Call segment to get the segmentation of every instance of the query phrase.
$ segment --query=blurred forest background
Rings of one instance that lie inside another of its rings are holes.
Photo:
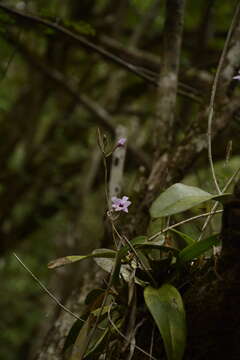
[[[63,303],[88,271],[89,264],[72,266],[52,272],[47,269],[47,263],[52,259],[70,254],[83,254],[101,245],[104,228],[104,213],[106,208],[104,194],[104,173],[97,141],[97,128],[107,135],[112,145],[116,140],[115,130],[118,124],[123,124],[127,129],[128,147],[123,188],[132,201],[142,189],[142,184],[149,175],[156,146],[162,140],[155,136],[155,131],[158,77],[164,48],[162,36],[165,18],[165,1],[161,0],[27,0],[0,1],[0,169],[0,260],[1,284],[0,359],[15,360],[32,358],[38,343],[52,324],[57,310],[51,300],[38,286],[11,254],[14,250]],[[215,191],[209,173],[205,136],[207,132],[207,122],[203,119],[196,124],[196,118],[208,106],[213,79],[234,11],[235,1],[199,0],[186,2],[175,121],[173,134],[175,145],[193,140],[186,136],[198,126],[196,134],[192,133],[198,140],[198,148],[189,160],[178,164],[176,172],[172,178],[193,185],[197,185],[208,191]],[[213,152],[220,187],[224,186],[228,178],[239,165],[239,139],[240,119],[236,97],[228,120],[213,131]],[[238,82],[231,79],[239,70],[235,67],[228,81],[228,92],[238,93]],[[188,231],[198,235],[202,222],[188,225]],[[219,218],[212,226],[219,227]],[[134,216],[134,205],[129,216]],[[13,10],[6,11],[5,5]]]

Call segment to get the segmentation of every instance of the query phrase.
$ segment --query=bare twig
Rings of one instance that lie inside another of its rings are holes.
[[[114,54],[86,39],[82,36],[74,33],[62,26],[42,18],[38,16],[28,14],[25,12],[18,11],[14,9],[3,4],[0,4],[0,9],[12,15],[28,22],[33,23],[39,24],[59,32],[72,40],[76,42],[88,50],[93,51],[97,53],[105,59],[114,63],[122,67],[141,78],[150,84],[151,84],[157,87],[158,83],[157,79],[147,75],[142,71],[140,67],[134,65],[128,61],[125,60],[121,57]],[[179,89],[179,93],[193,100],[200,103],[202,102],[200,98],[192,93],[196,90],[188,86],[188,85],[181,83],[181,88]],[[136,50],[133,51],[136,52]]]
[[[227,54],[228,47],[232,36],[233,31],[236,25],[237,20],[239,16],[240,8],[240,4],[238,4],[237,8],[236,8],[232,22],[228,32],[227,36],[221,56],[219,62],[212,88],[210,102],[209,106],[208,125],[207,137],[208,141],[208,156],[212,175],[217,192],[220,194],[222,193],[221,189],[219,187],[214,168],[212,154],[212,146],[211,142],[212,134],[212,124],[214,113],[214,104],[217,88],[219,81],[220,75],[222,71],[224,63],[225,58]]]
[[[140,72],[135,66],[128,62],[123,60],[119,57],[109,52],[103,48],[87,40],[82,36],[74,33],[62,26],[37,16],[28,14],[24,12],[18,11],[12,8],[0,3],[0,9],[16,17],[26,21],[30,23],[36,23],[59,32],[65,36],[76,42],[86,49],[97,53],[105,59],[110,61],[124,68],[145,80],[146,81],[153,84],[157,83],[150,77]]]
[[[76,319],[82,321],[80,322],[85,322],[84,320],[63,305],[47,288],[37,277],[29,268],[19,257],[16,253],[13,253],[13,255],[16,259],[22,266],[31,276],[36,282],[44,292],[46,292],[51,299],[63,310],[69,314]]]
[[[11,64],[13,61],[17,52],[17,50],[18,49],[14,48],[8,59],[7,64],[5,68],[2,73],[2,76],[0,80],[1,82],[4,79],[7,74],[8,71],[11,65]],[[28,0],[25,0],[24,7],[24,9],[26,9],[28,5]],[[17,36],[19,40],[21,36],[21,30],[19,30]]]
[[[94,115],[94,119],[98,122],[98,124],[108,131],[113,135],[115,135],[115,127],[112,122],[112,118],[105,108],[93,100],[88,96],[84,94],[80,94],[78,89],[57,70],[44,65],[41,59],[32,54],[29,50],[24,44],[19,42],[17,45],[18,51],[28,60],[31,65],[35,67],[45,75],[49,79],[59,86],[67,93],[76,101],[83,106],[87,110]],[[130,153],[142,164],[147,168],[149,167],[149,159],[140,149],[136,149],[131,143],[128,147]],[[7,34],[5,39],[16,46],[16,40],[11,34]]]
[[[102,44],[110,50],[120,55],[121,58],[127,59],[140,71],[149,75],[152,79],[154,81],[153,85],[158,86],[159,71],[161,64],[159,57],[151,53],[138,49],[135,47],[127,47],[115,39],[105,35],[100,35],[99,39],[101,44]],[[179,81],[178,93],[198,103],[204,103],[199,90],[181,81]]]
[[[195,220],[204,217],[209,216],[211,214],[213,215],[224,212],[222,211],[224,210],[218,210],[213,213],[209,212],[194,216],[194,217],[189,218],[177,223],[165,228],[159,232],[155,234],[148,238],[149,241],[153,240],[159,236],[160,235],[176,227],[180,226],[184,224]]]
[[[214,215],[216,208],[217,210],[218,202],[216,202],[212,208],[209,215],[206,220],[202,227],[200,236],[199,237],[198,241],[202,240],[203,234],[209,223],[212,217],[212,215]],[[227,190],[239,173],[240,172],[240,168],[239,167],[229,179],[228,181],[224,187],[222,191],[223,191],[223,194]]]

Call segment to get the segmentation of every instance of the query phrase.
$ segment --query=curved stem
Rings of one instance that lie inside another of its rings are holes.
[[[212,125],[214,113],[214,103],[218,84],[220,75],[223,67],[224,62],[227,52],[228,48],[238,15],[240,7],[240,4],[238,4],[228,32],[227,36],[221,56],[219,62],[215,76],[212,88],[209,107],[208,126],[207,136],[208,142],[208,156],[211,170],[213,179],[216,189],[219,194],[223,194],[218,184],[213,163],[212,152],[211,133],[212,135]]]
[[[37,277],[29,268],[20,258],[16,253],[13,253],[13,255],[16,259],[22,266],[31,276],[37,283],[43,291],[45,291],[52,300],[61,308],[66,312],[76,319],[82,321],[80,322],[85,322],[85,320],[84,320],[67,308],[50,292],[47,288]]]

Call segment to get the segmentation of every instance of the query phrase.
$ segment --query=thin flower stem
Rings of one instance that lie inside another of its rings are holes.
[[[112,227],[112,232],[113,238],[117,251],[119,250],[121,245],[123,245],[122,242],[122,238],[120,234],[118,232],[115,226],[111,217],[111,204],[109,199],[108,186],[108,175],[107,160],[106,162],[107,157],[111,155],[113,151],[107,154],[105,152],[104,145],[102,142],[102,136],[99,128],[98,131],[98,144],[101,151],[103,160],[104,168],[104,187],[107,206],[108,209],[107,214],[109,219]],[[90,332],[87,342],[87,346],[86,349],[88,347],[91,341],[98,326],[98,323],[100,318],[102,314],[103,309],[106,303],[109,292],[112,285],[113,275],[115,271],[116,265],[117,267],[117,263],[115,260],[115,263],[111,270],[110,275],[110,276],[104,296],[101,306],[100,312],[99,312],[95,322],[91,331]],[[121,242],[117,243],[115,235],[119,237],[120,241]]]
[[[153,327],[151,337],[150,352],[151,356],[153,352],[154,341],[155,331],[155,324],[153,324]]]
[[[124,246],[123,238],[119,232],[118,231],[112,219],[110,219],[112,227],[113,233],[114,238],[115,238],[115,234],[116,234],[120,241],[119,242],[117,246],[117,251],[119,250],[121,246]]]
[[[229,179],[224,188],[223,189],[224,193],[232,183],[235,178],[236,178],[240,171],[240,166],[233,174]]]
[[[85,320],[84,320],[63,305],[47,288],[37,277],[29,268],[20,258],[16,253],[13,253],[13,255],[16,259],[22,266],[31,276],[37,283],[43,291],[45,291],[52,300],[62,309],[76,319],[82,321],[80,322],[85,322]]]
[[[107,167],[106,158],[107,157],[103,156],[104,172],[104,181],[105,187],[104,185],[105,190],[106,204],[107,202],[108,211],[110,211],[110,203],[108,193],[107,187],[108,183],[108,172]]]
[[[218,202],[216,202],[212,208],[209,215],[206,220],[202,227],[200,236],[199,237],[198,241],[202,240],[203,234],[209,223],[212,217],[213,214],[214,216],[214,213],[218,206]],[[225,185],[223,189],[223,193],[227,190],[233,181],[239,173],[240,172],[240,168],[238,168],[229,179]]]
[[[224,61],[230,41],[235,24],[238,14],[240,5],[238,4],[237,8],[234,15],[232,22],[230,26],[224,46],[219,62],[215,76],[212,88],[209,107],[208,126],[207,136],[208,142],[208,156],[212,175],[216,189],[219,194],[223,194],[218,184],[213,163],[212,152],[212,145],[211,141],[212,135],[212,124],[214,113],[214,104],[216,93],[217,88]]]
[[[213,109],[213,105],[210,105],[208,121],[208,130],[207,134],[208,144],[208,157],[212,174],[213,179],[216,189],[219,194],[223,193],[222,192],[219,187],[215,172],[213,161],[212,152],[212,148],[211,137],[212,139],[211,133],[212,123],[214,111]],[[214,92],[211,93],[214,94],[216,93]],[[211,95],[213,96],[215,95]],[[214,97],[213,98],[214,100]]]
[[[158,237],[160,235],[174,228],[182,225],[189,222],[193,221],[202,217],[210,216],[211,212],[206,212],[208,213],[205,213],[189,218],[177,223],[167,227],[159,232],[155,234],[148,238],[149,241],[151,241]],[[224,210],[218,210],[214,212],[213,215],[224,212],[222,211]]]
[[[97,136],[98,141],[98,145],[100,150],[102,154],[103,163],[104,167],[104,183],[105,195],[108,211],[110,211],[109,204],[109,198],[107,188],[107,184],[108,174],[106,158],[107,156],[105,152],[104,145],[102,139],[102,137],[100,129],[98,128],[97,132],[98,138]]]

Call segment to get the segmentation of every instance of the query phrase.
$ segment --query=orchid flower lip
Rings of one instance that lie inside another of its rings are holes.
[[[111,198],[112,202],[112,209],[115,211],[122,211],[128,213],[128,208],[131,204],[131,201],[127,200],[130,199],[126,196],[121,197],[123,198],[118,198],[115,196]]]
[[[235,80],[240,80],[240,74],[239,74],[235,76],[232,78]]]

